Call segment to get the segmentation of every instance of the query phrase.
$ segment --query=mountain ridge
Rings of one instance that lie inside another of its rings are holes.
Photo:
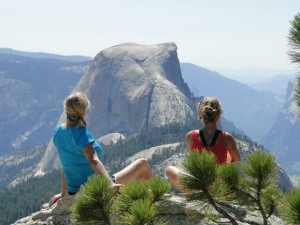
[[[142,45],[131,43],[125,43],[105,49],[98,53],[91,64],[87,73],[81,79],[73,91],[82,91],[87,95],[94,108],[86,113],[86,120],[90,124],[89,128],[91,132],[96,139],[106,134],[117,132],[127,136],[139,132],[143,129],[150,129],[172,123],[184,123],[196,117],[196,108],[191,99],[192,96],[187,85],[183,80],[177,55],[177,47],[175,43],[167,43],[152,45]],[[59,163],[55,149],[51,141],[37,171],[37,174],[57,167]],[[65,114],[63,113],[60,118],[59,122],[65,121]]]
[[[233,122],[237,128],[242,130],[250,137],[257,142],[260,142],[262,137],[267,133],[276,118],[277,112],[280,108],[282,103],[270,93],[256,91],[252,88],[240,82],[227,78],[216,72],[211,71],[199,66],[189,63],[182,63],[181,68],[183,77],[190,87],[195,96],[215,96],[220,100],[224,111],[224,117]]]
[[[74,87],[80,78],[86,71],[88,62],[81,62],[77,63],[64,61],[56,59],[36,59],[23,56],[7,55],[0,54],[0,92],[1,96],[0,103],[1,110],[0,119],[0,130],[2,134],[0,140],[0,155],[30,146],[46,143],[49,139],[51,133],[52,133],[61,110],[61,103],[65,97]]]
[[[91,57],[84,56],[78,55],[63,55],[50,53],[40,52],[29,52],[16,50],[9,48],[0,48],[0,54],[13,55],[15,55],[27,57],[39,59],[54,59],[67,61],[74,62],[82,62],[89,61],[93,58]]]

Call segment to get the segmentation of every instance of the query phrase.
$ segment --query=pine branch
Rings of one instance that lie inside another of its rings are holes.
[[[219,206],[215,198],[211,194],[211,190],[215,190],[215,194],[217,195],[217,189],[224,194],[224,190],[229,190],[224,186],[223,190],[219,188],[214,189],[214,185],[216,180],[217,173],[217,169],[216,162],[214,154],[210,153],[203,149],[201,154],[197,151],[193,152],[186,157],[182,164],[187,174],[180,177],[180,182],[185,189],[191,191],[185,193],[188,200],[207,200],[210,205],[225,218],[229,220],[233,225],[238,225],[235,219],[227,212],[223,208]]]
[[[261,203],[261,181],[259,181],[258,184],[258,186],[256,194],[257,198],[255,202],[259,208],[259,210],[261,213],[263,219],[264,225],[267,225],[268,224],[266,214],[264,209]]]
[[[153,204],[154,203],[160,200],[164,197],[164,195],[171,187],[170,183],[166,180],[158,176],[156,176],[150,181],[149,182],[149,187],[152,193],[153,197],[152,202],[153,200]]]
[[[208,190],[205,191],[208,201],[209,201],[209,202],[215,209],[217,211],[223,216],[229,220],[233,225],[238,225],[238,224],[234,218],[223,209],[221,208],[223,207],[219,207],[214,200],[210,194]]]
[[[148,185],[147,183],[140,180],[133,180],[128,183],[121,189],[121,193],[114,202],[112,208],[113,212],[115,215],[117,222],[121,223],[121,224],[131,220],[132,213],[131,212],[131,206],[135,201],[152,199],[152,197],[151,193],[148,189]]]
[[[77,222],[90,223],[95,221],[99,223],[110,224],[110,220],[109,219],[110,215],[110,211],[112,203],[114,192],[112,188],[110,188],[110,181],[103,177],[97,175],[93,175],[89,177],[87,182],[80,187],[80,191],[76,195],[76,200],[75,204],[71,207],[72,215]]]
[[[267,225],[267,221],[268,217],[267,216],[264,208],[262,204],[262,196],[263,190],[271,187],[275,187],[277,176],[277,166],[272,155],[270,153],[262,151],[258,151],[248,155],[247,162],[242,164],[242,170],[245,175],[245,179],[249,187],[255,190],[255,197],[250,194],[243,193],[247,196],[252,200],[253,200],[258,207],[263,219],[264,225]]]
[[[278,209],[281,216],[286,222],[293,225],[300,224],[300,187],[295,187],[290,190],[280,202],[279,208]]]

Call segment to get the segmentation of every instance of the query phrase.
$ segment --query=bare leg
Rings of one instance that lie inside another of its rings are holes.
[[[132,163],[120,171],[115,174],[114,175],[116,179],[115,182],[117,184],[125,184],[132,180],[136,178],[138,178],[146,180],[150,180],[153,176],[148,163],[146,159],[141,158],[136,160]]]
[[[184,190],[182,186],[180,184],[178,179],[179,177],[180,176],[186,174],[183,171],[173,166],[169,166],[166,170],[166,175],[168,179],[172,185],[174,187],[178,190],[182,192],[184,192]]]

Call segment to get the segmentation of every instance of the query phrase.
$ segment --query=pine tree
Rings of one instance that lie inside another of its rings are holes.
[[[151,224],[156,212],[155,202],[161,200],[166,192],[170,189],[170,184],[165,180],[159,177],[154,177],[151,181],[133,180],[120,189],[120,194],[114,197],[114,191],[110,186],[110,182],[105,178],[94,174],[93,176],[89,177],[87,182],[81,186],[80,190],[76,196],[76,202],[71,208],[73,218],[77,224],[104,224],[109,225],[113,220],[117,222],[117,224],[140,225],[146,225]],[[164,221],[158,221],[154,224],[161,225],[167,224]]]
[[[280,201],[279,212],[283,220],[284,220],[290,224],[294,225],[299,224],[300,224],[300,187],[295,187],[290,190],[285,194],[284,198]]]
[[[182,163],[186,173],[187,174],[180,177],[180,183],[186,190],[185,195],[186,193],[187,200],[192,201],[198,200],[203,201],[208,203],[218,212],[225,218],[226,218],[234,225],[238,225],[234,217],[229,214],[221,205],[218,197],[225,198],[229,198],[221,202],[225,202],[226,200],[230,200],[231,197],[229,188],[224,181],[223,184],[223,188],[220,188],[221,179],[217,180],[217,169],[216,160],[214,154],[209,153],[204,148],[201,154],[197,151],[193,152],[186,157]],[[217,185],[219,188],[219,193],[216,189]]]
[[[237,218],[228,210],[228,203],[231,203],[246,207],[257,207],[262,217],[264,225],[267,225],[267,221],[274,211],[280,191],[276,188],[277,170],[277,166],[271,154],[263,151],[259,151],[249,154],[246,162],[241,163],[241,172],[235,163],[217,166],[214,154],[210,153],[204,149],[201,153],[195,151],[186,157],[182,164],[185,170],[186,174],[181,177],[180,181],[182,185],[186,190],[185,195],[189,201],[199,200],[207,203],[213,207],[220,215],[220,217],[226,218],[232,224],[238,224],[237,220],[251,224],[260,224],[254,221],[248,221]],[[206,213],[208,217],[214,219],[219,217],[209,215]]]
[[[276,201],[280,194],[280,192],[276,185],[278,177],[278,168],[276,163],[273,157],[270,153],[263,151],[257,151],[253,153],[248,155],[246,162],[241,162],[242,176],[242,184],[237,192],[241,194],[241,196],[250,198],[248,200],[252,200],[259,210],[263,219],[264,225],[267,225],[267,219],[273,214],[276,205]]]
[[[292,62],[298,64],[299,67],[300,65],[300,13],[298,13],[290,23],[291,23],[291,27],[288,36],[289,42],[291,49],[288,53],[290,57]],[[294,89],[294,93],[297,107],[298,107],[299,111],[299,118],[300,116],[300,77],[298,74],[297,81],[297,82]]]
[[[154,177],[151,181],[147,182],[140,180],[134,180],[125,185],[126,186],[121,189],[121,193],[118,197],[114,203],[113,208],[113,213],[116,218],[118,224],[142,225],[146,225],[151,224],[155,216],[156,210],[154,203],[164,198],[164,194],[170,189],[170,184],[165,180],[160,177]],[[167,224],[163,221],[158,221],[154,224],[161,225]]]
[[[110,217],[112,202],[113,202],[114,190],[110,186],[110,182],[107,178],[97,175],[93,175],[89,177],[87,182],[80,187],[80,191],[76,195],[76,202],[71,208],[73,218],[75,219],[77,223],[90,224],[103,224],[110,225]]]

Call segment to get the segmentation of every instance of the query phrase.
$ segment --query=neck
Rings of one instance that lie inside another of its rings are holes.
[[[72,126],[77,125],[77,122],[71,122],[67,120],[66,125],[68,127]]]
[[[204,131],[209,134],[213,133],[217,130],[217,126],[214,122],[214,124],[205,124],[203,128]]]

